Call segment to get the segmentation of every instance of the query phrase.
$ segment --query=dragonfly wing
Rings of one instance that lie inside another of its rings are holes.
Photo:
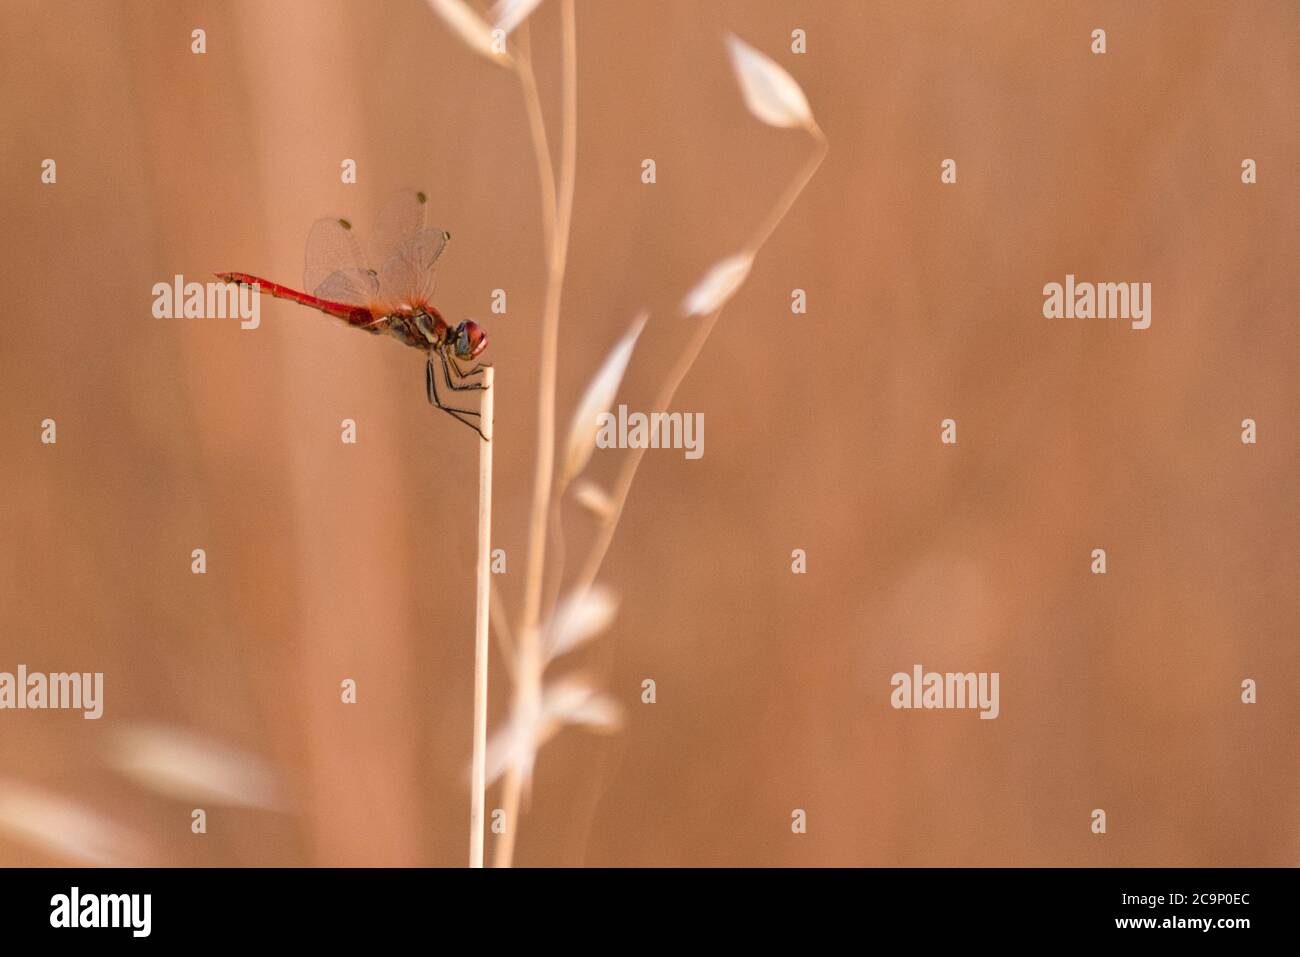
[[[369,307],[380,299],[378,279],[373,271],[362,269],[341,269],[329,274],[312,292],[318,298],[351,305]]]
[[[320,219],[312,226],[308,239],[305,259],[304,288],[317,296],[353,305],[367,305],[377,285],[373,275],[367,270],[361,254],[360,246],[348,221],[335,218]]]
[[[367,250],[370,266],[378,269],[387,263],[397,252],[401,245],[424,229],[427,198],[423,192],[409,189],[395,194],[382,209],[375,228],[371,234]]]
[[[380,299],[409,306],[419,303],[427,303],[432,299],[436,277],[436,264],[451,235],[440,229],[424,229],[402,242],[384,263],[380,271]]]

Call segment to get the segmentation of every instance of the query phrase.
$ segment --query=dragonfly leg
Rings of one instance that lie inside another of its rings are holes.
[[[462,373],[454,361],[450,359],[445,351],[440,351],[439,356],[441,360],[447,387],[455,391],[481,390],[485,388],[481,383],[457,383],[453,382],[450,370],[454,365],[459,376],[463,378],[466,374]]]
[[[466,425],[475,431],[487,442],[486,437],[478,426],[462,416],[470,416],[479,417],[480,413],[473,411],[453,408],[444,405],[441,401],[436,388],[436,381],[431,357],[426,364],[426,386],[428,398],[431,404],[437,408],[446,412],[459,422]]]

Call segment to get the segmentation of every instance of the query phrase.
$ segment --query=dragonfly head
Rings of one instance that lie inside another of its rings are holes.
[[[475,359],[488,345],[488,336],[474,321],[468,320],[460,323],[455,330],[453,344],[453,348],[457,357],[463,360]]]

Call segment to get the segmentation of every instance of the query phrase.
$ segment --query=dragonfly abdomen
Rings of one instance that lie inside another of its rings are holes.
[[[375,323],[375,319],[371,312],[366,308],[319,298],[250,274],[234,272],[225,272],[216,274],[222,281],[257,287],[264,294],[305,305],[345,321],[351,325],[366,328],[373,332],[383,331],[371,328]]]

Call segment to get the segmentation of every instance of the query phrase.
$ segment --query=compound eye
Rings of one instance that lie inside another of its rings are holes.
[[[486,348],[488,339],[487,334],[472,320],[466,322],[467,346],[470,359],[476,357]]]

